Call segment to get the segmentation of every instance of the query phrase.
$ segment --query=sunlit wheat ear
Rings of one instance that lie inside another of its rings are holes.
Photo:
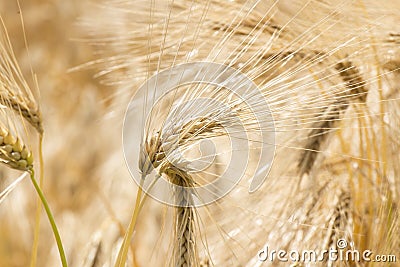
[[[30,88],[24,78],[15,57],[9,37],[2,18],[0,17],[1,24],[0,27],[0,59],[1,57],[0,66],[0,104],[10,108],[20,115],[37,130],[39,134],[43,134],[43,129],[41,113]]]
[[[1,162],[14,169],[17,169],[23,171],[30,171],[33,167],[33,157],[32,153],[22,142],[20,138],[14,136],[12,133],[2,126],[0,126],[0,154]]]
[[[196,208],[189,205],[193,205],[193,196],[190,188],[194,188],[194,183],[191,176],[178,170],[172,166],[164,166],[162,172],[167,175],[171,182],[179,186],[183,187],[183,189],[179,189],[174,193],[176,202],[179,206],[175,208],[175,233],[173,251],[174,254],[171,266],[199,266],[197,251],[196,236],[195,230],[196,228]]]
[[[195,230],[196,228],[196,208],[192,206],[193,204],[193,191],[189,189],[194,188],[195,183],[190,175],[184,171],[180,170],[174,166],[164,158],[163,152],[154,146],[155,142],[153,141],[146,149],[160,151],[155,153],[150,152],[152,155],[150,164],[154,164],[156,167],[160,167],[159,173],[167,176],[170,182],[180,187],[173,192],[175,200],[177,206],[175,207],[174,226],[173,255],[170,261],[171,266],[199,266],[199,262],[197,253],[196,236]],[[141,162],[146,162],[142,160]]]
[[[148,139],[142,146],[143,150],[139,160],[139,164],[142,173],[146,175],[154,169],[161,175],[165,175],[171,183],[178,186],[171,194],[173,194],[176,207],[174,207],[174,232],[172,254],[170,261],[171,266],[200,266],[200,262],[197,250],[197,241],[198,235],[196,231],[198,223],[197,218],[197,211],[194,205],[194,199],[196,196],[196,188],[197,184],[187,170],[179,169],[179,164],[182,164],[182,159],[171,156],[181,147],[185,147],[188,143],[209,137],[221,135],[221,124],[215,121],[215,116],[197,118],[181,124],[170,124],[164,125],[165,135],[159,133],[158,135]],[[173,163],[169,162],[172,158]]]

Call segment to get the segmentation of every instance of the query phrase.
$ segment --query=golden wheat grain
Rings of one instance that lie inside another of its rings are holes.
[[[20,138],[14,136],[12,133],[2,126],[0,126],[0,154],[1,162],[14,169],[17,169],[23,171],[30,171],[33,167],[33,157],[32,153],[22,142]]]

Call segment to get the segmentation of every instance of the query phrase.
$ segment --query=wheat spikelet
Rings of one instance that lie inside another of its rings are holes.
[[[1,140],[0,149],[0,154],[1,162],[14,169],[17,169],[23,171],[30,171],[33,167],[33,156],[30,150],[22,143],[21,139],[12,135],[12,133],[2,126],[0,126],[0,142]]]
[[[175,122],[172,128],[168,128],[168,124],[164,131],[160,133],[157,136],[153,136],[150,140],[145,142],[145,152],[147,153],[147,157],[156,169],[160,163],[165,157],[165,152],[172,149],[176,149],[178,145],[186,144],[184,142],[195,141],[205,135],[212,136],[218,136],[221,132],[222,127],[220,122],[215,122],[215,118],[211,119],[206,117],[202,117],[185,123],[183,125]],[[142,157],[140,162],[144,162],[146,157]],[[144,165],[144,163],[139,163],[140,166]],[[147,172],[143,170],[144,174]]]
[[[175,237],[176,243],[174,246],[174,257],[172,266],[199,266],[198,257],[196,250],[196,240],[195,225],[196,209],[190,206],[193,202],[193,198],[190,192],[188,192],[187,188],[193,188],[193,182],[191,177],[187,175],[180,176],[181,172],[177,172],[174,168],[170,169],[164,171],[171,181],[173,183],[180,186],[182,186],[186,189],[175,192],[176,201],[179,207],[176,207],[176,220],[175,224],[176,238]]]

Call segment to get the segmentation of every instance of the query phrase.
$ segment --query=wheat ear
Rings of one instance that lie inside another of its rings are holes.
[[[184,147],[188,142],[192,142],[206,137],[213,137],[221,135],[222,126],[215,114],[212,116],[200,117],[180,124],[164,125],[164,130],[157,135],[146,140],[143,145],[143,149],[139,161],[139,166],[144,177],[153,170],[159,168],[157,173],[166,175],[171,183],[179,186],[174,193],[176,207],[174,219],[175,231],[173,257],[171,262],[172,266],[180,267],[187,266],[200,266],[197,250],[195,229],[196,227],[196,209],[193,205],[193,198],[195,182],[187,172],[177,167],[168,160],[166,155],[179,147]]]
[[[33,167],[33,156],[31,152],[23,143],[18,137],[16,137],[9,131],[5,127],[0,126],[0,161],[12,168],[23,171],[30,171]]]
[[[38,106],[29,87],[22,74],[18,64],[3,20],[0,15],[1,26],[0,33],[0,56],[2,59],[0,63],[0,104],[10,108],[20,115],[37,130],[39,134],[43,134],[42,116]]]
[[[332,105],[326,107],[320,119],[312,124],[312,129],[308,136],[307,141],[298,163],[299,172],[301,176],[310,173],[315,163],[318,154],[321,149],[322,145],[332,131],[336,122],[340,120],[340,116],[347,108],[353,102],[365,103],[368,91],[365,86],[365,82],[362,78],[358,68],[349,61],[344,61],[336,64],[335,67],[343,81],[346,89],[342,95],[339,95],[339,99],[335,101]]]
[[[193,205],[193,196],[189,189],[193,188],[194,184],[191,176],[172,167],[164,171],[164,172],[169,178],[171,182],[182,187],[183,188],[178,188],[176,192],[174,192],[176,204],[178,205],[175,209],[175,236],[174,240],[176,243],[174,246],[174,261],[173,266],[179,267],[190,266],[199,266],[197,254],[195,232],[195,225],[196,209],[190,205]]]

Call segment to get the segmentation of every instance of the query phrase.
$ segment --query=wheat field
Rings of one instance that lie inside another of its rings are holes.
[[[400,73],[400,1],[345,0],[337,2],[326,0],[100,0],[1,0],[0,5],[0,162],[0,266],[82,266],[86,267],[133,266],[400,266],[400,97],[399,85]],[[257,90],[240,94],[226,90],[227,84],[242,88],[232,75],[221,76],[223,84],[181,84],[166,94],[159,88],[174,79],[165,70],[181,66],[197,66],[206,63],[221,64],[243,73]],[[299,252],[312,250],[321,255],[322,251],[369,251],[373,260],[305,260],[286,253],[286,261],[277,259],[278,250]],[[202,196],[220,196],[219,190],[225,180],[234,185],[227,194],[215,201],[206,201]],[[170,183],[164,200],[154,197],[162,180]],[[146,82],[167,73],[166,82],[159,78],[153,88]],[[207,184],[217,185],[207,191],[198,189]],[[149,121],[144,123],[143,116],[150,106]],[[163,100],[153,101],[157,92]],[[260,182],[256,189],[251,191],[256,181]],[[242,179],[232,182],[236,174]],[[376,255],[385,256],[379,262]]]

